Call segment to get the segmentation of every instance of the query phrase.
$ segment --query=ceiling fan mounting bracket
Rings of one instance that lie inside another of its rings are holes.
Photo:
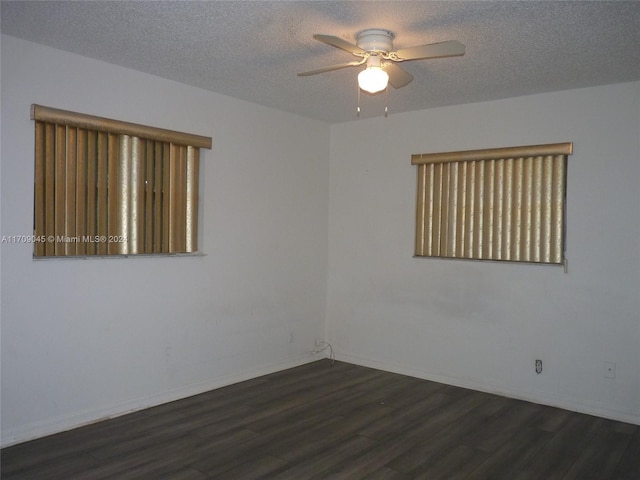
[[[392,50],[393,46],[394,33],[388,30],[380,29],[367,29],[360,32],[356,35],[357,46],[363,50],[370,53],[381,52],[379,53],[387,54]]]

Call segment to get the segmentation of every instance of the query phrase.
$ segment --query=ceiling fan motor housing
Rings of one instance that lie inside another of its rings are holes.
[[[392,50],[394,34],[390,31],[382,29],[368,29],[360,32],[356,35],[357,45],[360,48],[368,52],[381,52],[388,53]]]

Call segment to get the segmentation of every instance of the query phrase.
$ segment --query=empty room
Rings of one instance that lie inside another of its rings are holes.
[[[2,1],[0,196],[1,473],[6,480],[395,479],[640,480],[640,2],[382,1]]]

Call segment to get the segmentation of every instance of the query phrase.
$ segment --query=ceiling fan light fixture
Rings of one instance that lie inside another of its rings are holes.
[[[367,60],[367,67],[358,74],[358,84],[360,89],[373,94],[386,89],[389,81],[389,75],[382,69],[379,55],[372,55]]]
[[[358,84],[361,89],[370,93],[377,93],[387,88],[389,77],[387,73],[380,67],[371,66],[360,72],[358,76]]]

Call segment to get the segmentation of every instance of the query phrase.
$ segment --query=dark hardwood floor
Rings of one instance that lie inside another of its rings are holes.
[[[106,421],[2,449],[1,454],[2,479],[7,480],[117,480],[286,479],[433,479],[578,480],[597,479],[640,480],[640,427],[633,425],[338,362],[323,360]]]

